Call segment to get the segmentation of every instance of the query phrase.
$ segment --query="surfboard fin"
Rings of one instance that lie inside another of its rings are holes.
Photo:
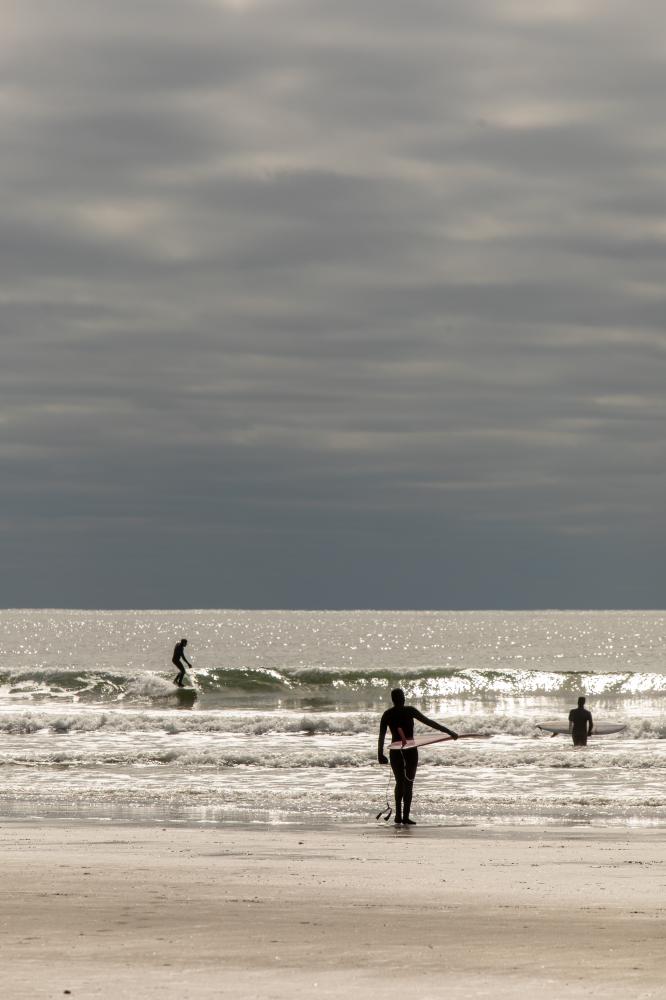
[[[387,808],[379,812],[376,816],[376,820],[383,818],[387,823],[390,818],[392,814],[392,807],[387,805]]]

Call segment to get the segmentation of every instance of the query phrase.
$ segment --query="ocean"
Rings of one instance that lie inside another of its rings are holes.
[[[666,825],[666,611],[591,612],[177,611],[70,611],[45,609],[0,611],[0,815],[4,818],[66,817],[104,822],[376,824],[375,815],[393,795],[389,768],[377,764],[377,727],[393,686],[404,687],[408,702],[456,731],[482,733],[487,739],[441,744],[421,750],[412,814],[421,824],[533,824]],[[534,728],[537,721],[565,719],[581,693],[597,721],[626,723],[624,733],[590,741],[586,749],[574,749],[567,737],[548,738]],[[184,700],[173,685],[172,649],[180,637],[187,637],[198,697]]]

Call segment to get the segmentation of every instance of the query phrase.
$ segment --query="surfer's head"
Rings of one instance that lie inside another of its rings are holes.
[[[188,641],[186,638],[182,638],[181,641],[181,645],[185,646],[185,644],[186,646]]]
[[[396,707],[400,707],[404,706],[405,702],[405,695],[404,690],[400,688],[396,688],[391,691],[391,698],[393,703]]]
[[[578,698],[578,705],[580,709],[584,706],[586,699],[582,696]]]

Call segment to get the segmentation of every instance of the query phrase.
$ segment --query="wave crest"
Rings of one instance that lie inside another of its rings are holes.
[[[324,696],[338,700],[364,692],[375,692],[382,697],[391,687],[402,686],[409,698],[484,698],[570,696],[584,694],[593,697],[658,697],[666,695],[666,675],[657,673],[625,672],[584,672],[507,669],[480,670],[469,668],[459,670],[434,666],[402,671],[379,668],[370,670],[334,669],[315,666],[286,668],[253,666],[241,668],[212,668],[195,670],[196,685],[204,695],[239,693],[249,695],[279,695],[291,693],[306,696]],[[35,700],[54,699],[94,702],[141,701],[175,697],[171,676],[146,671],[128,672],[74,669],[25,668],[0,673],[0,687],[5,695]]]

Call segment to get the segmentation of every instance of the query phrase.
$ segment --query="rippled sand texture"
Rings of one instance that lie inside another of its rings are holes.
[[[431,1000],[554,994],[575,998],[662,997],[666,966],[663,949],[665,860],[663,832],[570,830],[392,829],[241,828],[206,829],[21,823],[0,827],[3,861],[4,996],[37,1000],[62,996],[106,998],[285,998],[407,995]]]

